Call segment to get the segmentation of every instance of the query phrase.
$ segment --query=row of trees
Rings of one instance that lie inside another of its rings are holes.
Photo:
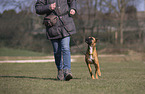
[[[31,13],[28,14],[26,11],[22,11],[18,13],[17,13],[13,10],[8,10],[10,11],[5,11],[4,13],[0,15],[0,47],[6,47],[17,48],[30,50],[42,52],[46,52],[44,51],[44,47],[48,47],[49,42],[46,39],[46,38],[45,34],[33,34],[33,31],[36,30],[35,26],[38,20],[34,20],[34,18],[36,19],[40,19],[39,17],[35,16]],[[40,30],[42,31],[41,28]]]
[[[74,16],[74,21],[75,21],[78,33],[75,35],[73,37],[76,42],[76,43],[80,45],[84,43],[84,41],[87,36],[91,36],[98,37],[103,43],[118,44],[134,43],[139,40],[143,40],[144,35],[144,31],[145,29],[143,27],[145,19],[142,20],[143,23],[142,22],[141,26],[137,16],[137,10],[136,8],[138,0],[78,0],[77,2],[78,12],[76,16]],[[7,6],[11,5],[16,7],[14,9],[21,10],[20,12],[13,10],[4,11],[0,16],[0,46],[6,46],[10,47],[27,49],[32,50],[43,52],[48,51],[49,43],[49,42],[51,42],[46,40],[45,32],[45,28],[42,24],[43,16],[39,16],[35,14],[35,8],[34,10],[35,0],[30,1],[28,0],[1,0],[0,3],[3,7],[3,9]],[[71,46],[75,46],[76,44],[71,41]],[[134,28],[133,30],[131,29]]]
[[[142,1],[134,0],[82,0],[84,1],[79,1],[80,10],[79,11],[80,15],[79,16],[83,24],[84,23],[81,28],[89,28],[93,31],[97,24],[102,24],[100,23],[96,23],[100,20],[104,22],[104,25],[106,21],[108,21],[112,23],[113,21],[117,21],[117,24],[119,24],[118,31],[120,31],[120,33],[119,35],[117,31],[116,34],[117,39],[120,34],[120,42],[121,46],[124,42],[124,38],[123,34],[124,30],[123,29],[125,25],[124,22],[129,19],[131,21],[133,21],[137,23],[137,11],[136,6]],[[115,22],[114,24],[116,24]],[[137,27],[137,24],[136,25]]]

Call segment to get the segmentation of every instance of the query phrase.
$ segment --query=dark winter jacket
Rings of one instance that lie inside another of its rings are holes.
[[[57,22],[54,26],[50,27],[46,26],[46,30],[47,38],[50,39],[56,39],[66,37],[75,33],[76,33],[76,30],[74,22],[72,18],[69,14],[69,10],[72,9],[76,10],[76,0],[37,0],[35,7],[36,9],[36,13],[40,15],[45,15],[43,14],[50,15],[56,15],[55,13],[56,11],[57,15],[59,15],[61,20],[62,20],[64,24],[62,24],[62,23],[59,19]],[[55,1],[56,3],[56,9],[52,11],[50,9],[50,4],[54,3]],[[65,29],[66,27],[67,31]],[[69,35],[68,33],[69,31]],[[71,2],[68,2],[69,1]]]

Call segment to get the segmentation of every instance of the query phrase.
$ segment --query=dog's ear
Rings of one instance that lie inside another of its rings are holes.
[[[88,45],[89,38],[86,38],[85,41]]]
[[[100,39],[96,38],[96,42],[99,42],[99,40]]]

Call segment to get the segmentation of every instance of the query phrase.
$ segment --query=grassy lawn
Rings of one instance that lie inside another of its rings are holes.
[[[46,56],[46,54],[35,52],[24,50],[15,49],[7,48],[0,48],[0,56]]]
[[[84,62],[84,58],[79,58],[77,62],[73,62],[72,65],[72,71],[74,79],[70,81],[57,81],[56,78],[57,73],[55,64],[53,62],[51,63],[37,63],[31,64],[33,63],[21,64],[7,64],[1,63],[0,66],[0,94],[144,94],[145,90],[145,64],[141,61],[109,61],[104,58],[99,58],[100,60],[100,64],[102,73],[102,77],[101,77],[97,80],[93,80],[91,79],[87,68],[85,63]]]

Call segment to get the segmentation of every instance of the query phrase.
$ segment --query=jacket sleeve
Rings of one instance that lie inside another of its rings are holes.
[[[36,13],[40,15],[49,14],[51,11],[49,6],[51,5],[49,4],[48,3],[47,5],[46,0],[37,0],[36,4],[35,5]]]
[[[70,2],[69,3],[70,9],[72,9],[77,10],[76,5],[76,0],[69,0]]]

